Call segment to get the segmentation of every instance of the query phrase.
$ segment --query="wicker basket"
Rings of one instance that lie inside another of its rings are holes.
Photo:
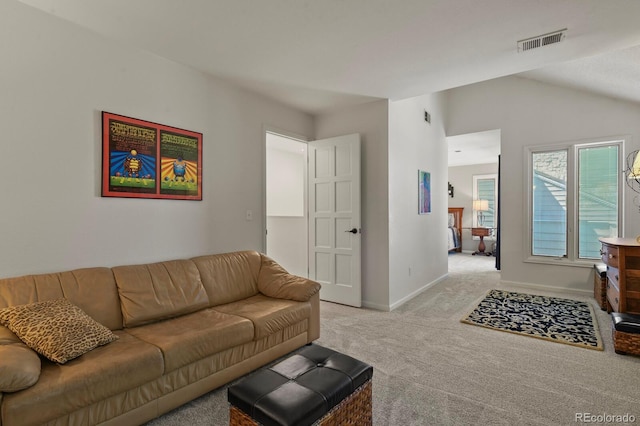
[[[621,354],[627,354],[640,355],[640,334],[633,333],[629,333],[618,331],[613,328],[613,337],[614,349],[616,353]]]
[[[252,419],[246,414],[235,406],[231,405],[230,408],[230,415],[229,426],[255,426],[259,424]]]
[[[594,297],[602,310],[608,310],[608,305],[606,291],[607,278],[605,274],[602,274],[601,269],[599,269],[599,265],[594,264]]]
[[[372,382],[369,380],[333,408],[313,425],[319,426],[363,426],[372,425]],[[256,426],[260,424],[235,406],[230,406],[230,426]]]

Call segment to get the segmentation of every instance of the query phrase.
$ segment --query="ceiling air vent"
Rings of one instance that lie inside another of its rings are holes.
[[[560,30],[534,37],[518,41],[517,46],[518,52],[521,52],[533,49],[542,47],[548,45],[558,43],[564,39],[566,34],[567,28]]]

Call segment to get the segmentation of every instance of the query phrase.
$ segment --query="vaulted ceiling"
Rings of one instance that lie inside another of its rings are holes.
[[[235,83],[311,114],[378,98],[401,99],[439,91],[511,74],[577,87],[640,102],[640,87],[637,83],[640,72],[640,2],[625,0],[264,0],[108,0],[20,0],[24,3],[128,45],[145,50]],[[565,28],[566,36],[562,42],[525,52],[517,52],[517,41]]]
[[[513,74],[549,83],[571,87],[640,103],[640,1],[618,0],[190,0],[19,0],[24,3],[129,46],[147,51],[231,82],[311,114],[382,98],[396,100],[439,91]],[[448,138],[450,165],[494,162],[499,151],[499,134],[498,130]],[[564,40],[558,43],[522,52],[517,49],[517,41],[566,28]]]

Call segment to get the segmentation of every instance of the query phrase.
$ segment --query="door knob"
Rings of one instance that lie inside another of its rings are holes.
[[[347,232],[354,234],[357,234],[358,232],[357,228],[353,228],[350,230],[344,231]]]

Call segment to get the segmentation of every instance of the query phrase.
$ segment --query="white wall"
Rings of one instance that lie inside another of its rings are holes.
[[[103,38],[19,3],[0,1],[0,58],[0,114],[2,118],[0,152],[4,182],[0,187],[0,276],[4,277],[90,266],[109,266],[188,257],[201,254],[244,249],[262,249],[264,224],[262,216],[264,176],[263,131],[265,125],[281,128],[303,135],[313,135],[313,120],[310,116],[287,108],[178,64]],[[100,114],[102,110],[196,131],[203,133],[203,201],[152,200],[100,198],[101,153]],[[246,221],[245,212],[249,209],[254,211],[254,221]]]
[[[498,174],[498,163],[484,164],[448,167],[448,180],[454,187],[454,198],[449,197],[448,207],[464,207],[461,233],[462,237],[462,251],[471,253],[477,250],[479,239],[473,240],[470,229],[473,225],[473,217],[474,215],[472,203],[473,199],[473,175]],[[485,241],[492,241],[492,237],[484,237]],[[489,242],[486,247],[491,247]]]
[[[381,309],[392,308],[446,273],[446,144],[440,120],[446,117],[447,136],[501,128],[503,169],[502,276],[505,281],[590,290],[589,269],[524,263],[523,146],[625,134],[633,136],[627,150],[638,149],[640,138],[640,106],[519,78],[508,77],[450,90],[445,97],[450,106],[447,110],[439,93],[397,102],[382,100],[312,117],[167,60],[103,38],[17,2],[0,2],[0,53],[3,65],[0,74],[0,113],[3,136],[0,146],[4,178],[0,190],[1,213],[0,230],[0,277],[89,266],[137,263],[242,249],[263,249],[263,212],[264,164],[263,134],[265,126],[284,129],[295,134],[324,138],[356,132],[362,134],[363,178],[363,305]],[[204,133],[203,202],[100,198],[101,150],[99,113],[103,110]],[[432,172],[433,197],[433,214],[417,216],[417,169]],[[625,237],[640,234],[637,208],[630,202],[633,192],[627,190]],[[425,128],[422,118],[425,107],[433,116],[432,126]],[[254,221],[245,220],[246,210],[254,211]]]
[[[319,116],[316,121],[316,135],[318,139],[359,132],[362,138],[362,187],[363,306],[377,309],[392,310],[447,275],[446,229],[447,225],[447,149],[443,124],[444,94],[435,94],[395,102],[377,101],[346,110],[335,111]],[[418,169],[431,172],[432,196],[432,214],[418,215]],[[424,122],[424,109],[432,114],[431,126]]]
[[[266,204],[267,216],[275,216],[300,217],[304,216],[305,206],[306,199],[304,195],[305,177],[306,149],[296,152],[288,151],[272,147],[267,142],[267,166],[266,181],[268,198]],[[267,141],[269,141],[269,135],[267,135]],[[301,147],[306,145],[300,143]]]
[[[266,220],[268,233],[267,238],[266,254],[270,257],[275,260],[290,273],[304,277],[308,277],[308,222],[307,217],[295,217],[267,216]]]
[[[447,135],[451,136],[491,129],[501,129],[502,199],[501,260],[502,280],[507,282],[566,288],[590,292],[592,283],[589,279],[590,268],[529,263],[523,262],[526,256],[525,237],[528,231],[525,215],[525,160],[524,147],[622,135],[631,135],[626,147],[626,152],[640,148],[640,105],[569,89],[557,87],[518,77],[507,77],[454,89],[448,91]],[[640,233],[640,214],[631,201],[635,193],[625,187],[626,204],[624,208],[625,219],[623,236],[634,237]]]
[[[447,146],[444,129],[444,95],[434,94],[398,101],[390,102],[389,163],[389,273],[390,308],[395,308],[447,275],[448,270],[447,249],[447,168]],[[431,173],[432,213],[423,215],[418,214],[418,169]],[[432,115],[431,125],[424,121],[424,110]]]
[[[361,170],[362,252],[362,290],[363,306],[384,310],[389,310],[389,276],[388,183],[388,101],[381,100],[342,110],[335,110],[316,117],[316,139],[320,139],[349,134],[357,133],[361,134]]]

